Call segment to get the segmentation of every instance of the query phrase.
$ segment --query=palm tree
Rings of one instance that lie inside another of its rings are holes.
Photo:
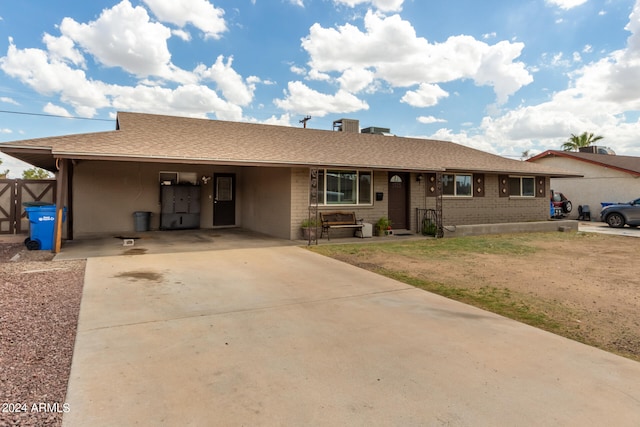
[[[579,148],[584,147],[590,146],[597,141],[604,138],[603,136],[596,136],[595,137],[593,133],[589,133],[585,131],[581,135],[577,135],[571,134],[571,137],[562,146],[563,151],[579,151]]]

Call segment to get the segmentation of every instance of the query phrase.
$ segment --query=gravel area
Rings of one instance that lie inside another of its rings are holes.
[[[27,251],[23,244],[0,244],[0,426],[61,426],[63,412],[71,410],[65,403],[66,390],[69,377],[86,262],[82,260],[68,261],[52,261],[53,254],[48,251]]]

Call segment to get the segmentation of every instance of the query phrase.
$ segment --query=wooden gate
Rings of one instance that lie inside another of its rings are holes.
[[[55,204],[56,196],[56,180],[46,180],[0,179],[0,234],[21,234],[29,232],[29,226],[23,204],[31,202],[39,202]]]

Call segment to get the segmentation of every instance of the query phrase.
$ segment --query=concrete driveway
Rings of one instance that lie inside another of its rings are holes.
[[[552,425],[573,426],[597,425],[640,426],[640,364],[438,296],[310,252],[303,248],[283,246],[202,252],[89,258],[67,400],[71,411],[64,415],[63,426],[164,425],[170,426],[261,425],[393,425],[412,426]]]
[[[579,231],[584,232],[597,233],[604,234],[625,236],[632,237],[640,237],[640,228],[634,228],[626,226],[621,228],[613,228],[609,227],[606,223],[602,222],[579,222]]]

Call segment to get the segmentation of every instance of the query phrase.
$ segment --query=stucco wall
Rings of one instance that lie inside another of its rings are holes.
[[[537,221],[542,221],[549,218],[550,209],[548,197],[499,197],[499,186],[498,175],[485,174],[485,197],[443,197],[443,226],[502,223]],[[435,209],[435,197],[427,197],[427,208]],[[548,188],[549,182],[548,177],[544,188]]]
[[[151,163],[123,162],[79,161],[74,168],[73,188],[74,234],[78,236],[100,233],[115,233],[132,232],[134,228],[133,211],[152,211],[150,228],[157,231],[160,221],[160,200],[159,171],[184,172],[196,172],[198,177],[205,176],[211,177],[214,172],[237,172],[237,183],[242,183],[243,178],[240,168]],[[201,186],[201,228],[211,228],[213,224],[213,184],[211,180],[206,184]],[[236,213],[242,211],[242,192],[236,192]],[[240,221],[237,215],[238,226]]]
[[[292,194],[291,190],[292,186],[291,181],[292,174],[290,168],[268,168],[248,167],[243,170],[243,185],[242,189],[243,201],[241,215],[243,227],[274,236],[286,239],[290,239],[291,214],[290,210]]]
[[[570,171],[582,174],[585,178],[551,178],[551,188],[564,194],[572,201],[574,210],[568,218],[578,218],[578,205],[589,205],[592,220],[599,220],[599,214],[601,210],[601,202],[626,202],[640,197],[640,178],[621,171],[563,157],[547,157],[536,161],[537,164]]]

